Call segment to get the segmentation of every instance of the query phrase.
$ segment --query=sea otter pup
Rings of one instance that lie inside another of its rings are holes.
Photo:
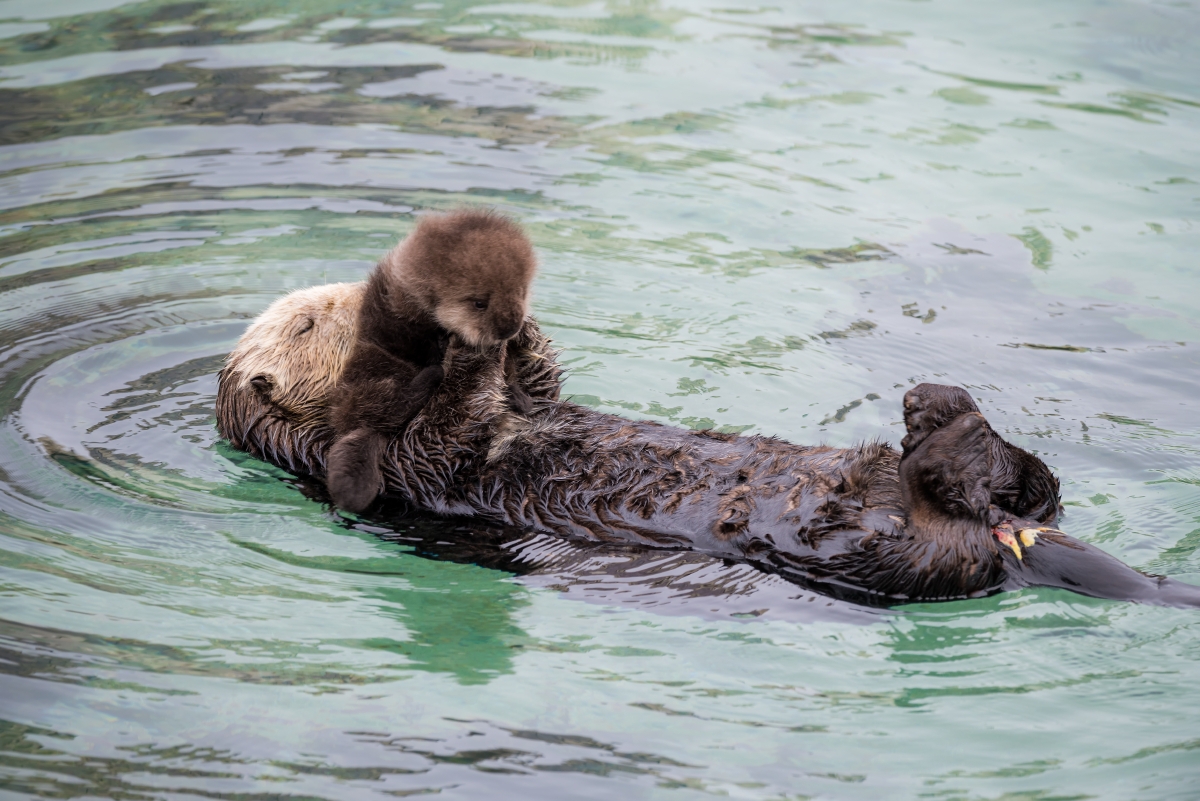
[[[662,548],[684,548],[747,563],[826,594],[875,605],[972,597],[1028,586],[1060,587],[1099,597],[1180,606],[1200,606],[1200,587],[1137,572],[1100,550],[1048,527],[1058,513],[1057,484],[1040,459],[1012,449],[989,428],[964,392],[923,384],[905,396],[909,436],[903,458],[885,443],[870,443],[847,449],[795,445],[773,438],[690,431],[603,414],[565,401],[539,403],[531,416],[514,415],[504,400],[505,374],[498,347],[482,350],[452,347],[447,355],[445,379],[408,427],[388,443],[382,460],[387,491],[426,511],[475,517],[508,526],[587,541]],[[322,423],[303,422],[254,388],[240,343],[220,377],[217,407],[218,427],[237,446],[319,479],[325,474],[322,455],[334,433]],[[558,378],[547,342],[530,319],[513,340],[521,357],[517,373],[527,390]],[[288,349],[274,349],[282,362],[271,369],[293,370]],[[273,374],[259,361],[252,362],[268,382]],[[336,336],[336,327],[313,329]]]
[[[359,513],[372,503],[383,486],[379,461],[388,438],[402,431],[442,381],[442,356],[451,334],[474,348],[504,343],[517,333],[528,313],[529,291],[536,264],[531,244],[517,224],[489,211],[466,210],[422,217],[411,234],[381,260],[366,282],[351,353],[338,382],[337,396],[329,409],[338,438],[329,454],[327,484],[336,506]],[[510,377],[507,394],[513,406],[524,414],[532,410],[532,400]]]

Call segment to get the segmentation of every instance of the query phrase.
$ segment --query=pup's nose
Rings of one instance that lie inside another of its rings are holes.
[[[507,317],[496,320],[495,331],[498,340],[504,340],[508,339],[516,335],[520,330],[523,320],[521,317]]]

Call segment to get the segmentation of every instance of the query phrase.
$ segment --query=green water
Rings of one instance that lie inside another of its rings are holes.
[[[422,210],[489,203],[523,220],[542,255],[534,308],[572,368],[565,391],[604,412],[844,445],[872,436],[899,442],[904,388],[923,380],[967,385],[998,431],[1040,454],[1062,476],[1067,530],[1138,566],[1200,584],[1200,7],[1194,2],[787,2],[472,2],[0,0],[0,798],[363,799],[434,792],[445,798],[1195,799],[1200,796],[1200,615],[1039,590],[878,614],[835,605],[715,562],[651,566],[645,582],[583,567],[564,577],[430,559],[306,498],[282,473],[221,444],[212,425],[216,370],[248,320],[285,290],[361,276]],[[658,578],[692,570],[697,593]]]

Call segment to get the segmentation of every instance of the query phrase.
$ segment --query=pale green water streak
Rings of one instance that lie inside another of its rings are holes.
[[[558,580],[424,558],[307,500],[280,472],[223,446],[212,427],[215,372],[247,321],[286,289],[359,277],[412,222],[412,210],[491,203],[525,222],[543,257],[535,308],[572,367],[566,391],[603,411],[843,445],[871,436],[899,442],[904,388],[924,380],[967,385],[997,429],[1040,454],[1062,475],[1068,530],[1135,565],[1200,584],[1200,9],[1195,2],[794,2],[772,6],[719,2],[539,3],[0,0],[0,797],[375,799],[431,791],[449,798],[686,798],[1191,799],[1200,796],[1200,618],[1192,611],[1133,606],[1041,590],[875,615],[827,606],[774,584],[738,598],[668,597],[622,583],[558,591]],[[707,563],[704,576],[727,577],[736,569]]]

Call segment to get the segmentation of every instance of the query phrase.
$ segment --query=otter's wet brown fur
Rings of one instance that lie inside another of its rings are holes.
[[[427,401],[442,379],[442,359],[451,334],[477,348],[505,342],[518,332],[528,312],[529,290],[537,266],[532,246],[517,223],[485,210],[461,210],[453,213],[423,216],[410,234],[379,263],[367,281],[356,326],[352,352],[340,376],[329,419],[339,438],[328,455],[328,487],[336,505],[354,512],[365,511],[383,487],[378,463],[388,437],[400,432]],[[516,385],[508,389],[515,407],[529,412],[530,397]]]
[[[530,319],[514,340],[518,379],[537,400],[530,416],[515,415],[509,407],[499,350],[453,349],[442,385],[404,431],[389,442],[381,460],[387,491],[431,512],[467,516],[576,539],[660,548],[685,548],[749,563],[828,594],[874,604],[971,597],[1032,584],[1065,587],[1096,596],[1189,606],[1200,605],[1200,588],[1137,572],[1091,546],[1056,532],[1045,532],[1020,560],[993,537],[992,524],[1010,516],[1020,525],[1038,525],[990,504],[995,435],[975,412],[950,415],[901,456],[886,444],[870,443],[847,449],[795,445],[775,438],[690,431],[604,414],[557,399],[559,373],[547,340]],[[325,425],[301,422],[246,388],[248,379],[234,368],[236,352],[221,377],[217,408],[219,429],[237,446],[297,472],[322,478],[332,430]],[[933,404],[940,396],[930,384],[911,391]]]

